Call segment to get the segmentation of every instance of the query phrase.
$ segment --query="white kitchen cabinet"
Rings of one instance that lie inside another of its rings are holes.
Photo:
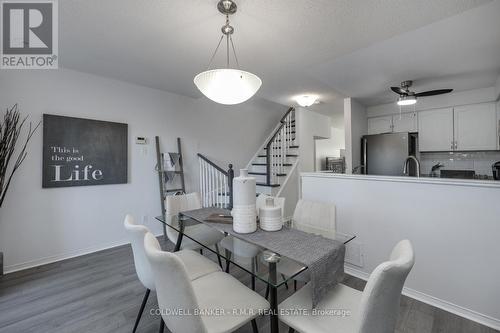
[[[496,150],[498,138],[497,127],[497,119],[496,108],[494,103],[479,104],[454,107],[454,124],[455,150],[462,151],[487,150]]]
[[[399,115],[393,115],[393,132],[417,132],[418,130],[417,113],[413,112],[414,113],[403,113]]]
[[[388,133],[392,132],[392,116],[382,116],[384,117],[380,117],[368,118],[368,134],[375,134]]]
[[[418,117],[419,146],[419,150],[424,152],[429,151],[448,151],[453,150],[454,135],[453,116],[453,108],[446,108],[444,109],[437,109],[419,112]]]

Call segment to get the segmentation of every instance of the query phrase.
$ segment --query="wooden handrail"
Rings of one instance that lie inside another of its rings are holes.
[[[266,146],[266,178],[266,183],[269,185],[271,182],[271,153],[270,148],[276,137],[286,123],[285,119],[291,112],[295,110],[295,108],[294,107],[290,107],[280,121],[280,125],[276,130],[268,142]]]
[[[217,165],[213,162],[211,161],[205,156],[199,153],[197,155],[203,160],[216,169],[220,172],[224,174],[226,176],[228,176],[228,171],[223,169]],[[232,168],[232,164],[228,165]]]
[[[229,164],[228,166],[228,170],[225,170],[220,167],[213,162],[211,161],[205,156],[199,153],[196,155],[209,165],[218,171],[222,174],[227,177],[227,184],[229,195],[229,204],[227,208],[228,209],[232,209],[233,205],[233,183],[234,175],[233,164]]]

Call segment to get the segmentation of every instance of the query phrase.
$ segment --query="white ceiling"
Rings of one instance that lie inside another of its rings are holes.
[[[366,105],[387,101],[387,87],[405,79],[421,79],[416,88],[426,89],[436,83],[448,84],[449,77],[461,84],[454,89],[469,89],[476,85],[485,85],[500,67],[500,0],[426,0],[412,1],[390,0],[237,0],[239,11],[231,19],[235,29],[234,39],[241,67],[257,74],[264,80],[258,96],[284,104],[291,104],[293,95],[311,92],[320,94],[323,109],[341,95],[359,97]],[[111,77],[192,97],[202,97],[192,82],[194,75],[205,69],[218,40],[225,19],[215,8],[217,0],[84,0],[59,0],[59,40],[60,66]],[[215,63],[223,66],[222,51]],[[407,38],[418,38],[413,44]],[[472,15],[472,22],[467,15]]]

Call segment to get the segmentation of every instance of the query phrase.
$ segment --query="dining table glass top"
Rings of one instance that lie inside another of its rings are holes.
[[[156,217],[157,220],[165,225],[167,233],[171,241],[182,244],[181,249],[196,249],[200,248],[210,251],[215,259],[226,269],[231,265],[235,265],[261,281],[273,287],[279,287],[295,279],[298,275],[307,274],[307,266],[265,247],[253,244],[239,237],[237,233],[229,234],[215,223],[194,219],[186,216],[190,212],[185,212],[176,216]],[[335,239],[347,243],[352,237],[340,235],[335,235]],[[229,211],[220,209],[221,215],[229,215]],[[292,228],[286,222],[282,228]]]

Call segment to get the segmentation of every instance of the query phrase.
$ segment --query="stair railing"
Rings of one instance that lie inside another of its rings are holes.
[[[295,109],[291,106],[280,121],[280,125],[266,145],[267,154],[266,163],[266,183],[269,185],[276,181],[279,174],[284,174],[284,164],[286,164],[287,154],[294,141],[294,137],[292,128],[295,117]]]
[[[232,209],[233,203],[233,191],[232,186],[234,175],[233,164],[228,164],[228,170],[223,169],[210,160],[205,156],[201,154],[198,154],[199,169],[200,175],[200,189],[203,207],[215,207]]]

